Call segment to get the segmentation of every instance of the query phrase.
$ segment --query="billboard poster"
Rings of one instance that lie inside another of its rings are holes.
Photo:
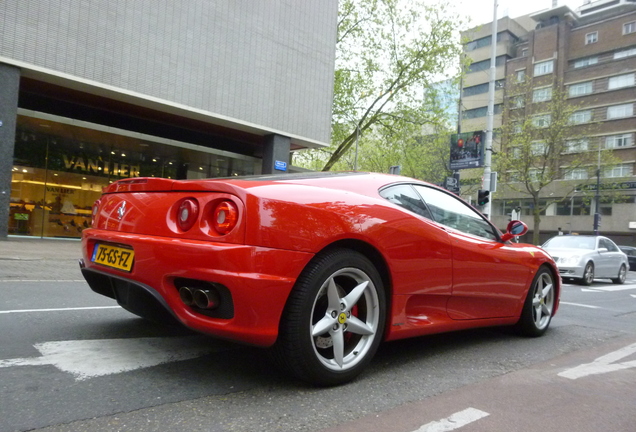
[[[481,167],[483,164],[484,146],[485,134],[482,130],[475,132],[469,132],[451,135],[450,166],[450,170],[456,170]]]

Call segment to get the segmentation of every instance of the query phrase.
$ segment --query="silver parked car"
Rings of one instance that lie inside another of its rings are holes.
[[[541,246],[551,255],[557,264],[562,278],[567,279],[575,279],[585,285],[590,285],[595,278],[609,278],[616,284],[624,284],[629,266],[626,254],[621,251],[613,241],[603,236],[567,235],[561,235],[551,238]]]

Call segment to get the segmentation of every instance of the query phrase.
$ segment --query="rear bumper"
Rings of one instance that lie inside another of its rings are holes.
[[[270,346],[276,341],[280,319],[287,299],[297,277],[313,255],[308,253],[251,246],[188,240],[122,233],[87,228],[82,235],[83,267],[82,272],[93,291],[116,299],[121,306],[138,315],[157,321],[169,323],[176,321],[193,330],[223,338],[260,346]],[[179,297],[178,285],[183,279],[219,284],[227,288],[228,295],[223,299],[223,313],[204,313],[184,304]],[[99,242],[131,247],[135,253],[135,261],[131,272],[114,269],[91,262],[94,247]]]

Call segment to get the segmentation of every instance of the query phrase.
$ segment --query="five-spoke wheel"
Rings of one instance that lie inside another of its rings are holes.
[[[552,315],[554,309],[556,296],[555,290],[554,277],[551,271],[545,267],[541,267],[537,273],[530,287],[518,325],[518,327],[523,334],[530,336],[540,336],[546,331],[551,321]]]
[[[615,284],[622,284],[625,282],[627,275],[627,270],[626,265],[622,264],[619,270],[617,278],[613,278],[612,281]]]
[[[581,281],[583,285],[589,286],[593,283],[595,275],[594,274],[594,265],[592,262],[588,262],[584,268],[583,277]]]
[[[381,278],[376,268],[365,256],[347,249],[336,249],[319,256],[310,263],[298,280],[288,302],[281,324],[279,338],[274,348],[275,358],[283,367],[299,378],[320,385],[334,385],[346,382],[357,376],[373,357],[383,336],[385,317],[385,295]]]

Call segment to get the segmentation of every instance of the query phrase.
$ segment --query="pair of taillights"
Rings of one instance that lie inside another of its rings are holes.
[[[236,225],[238,221],[238,210],[236,205],[230,200],[223,200],[216,204],[212,211],[211,226],[218,234],[223,235],[228,234]],[[194,198],[185,198],[180,204],[177,211],[177,224],[182,231],[187,231],[193,227],[199,217],[199,204]]]
[[[238,222],[238,209],[235,203],[229,200],[221,200],[213,207],[211,221],[212,228],[220,235],[225,235],[232,231]],[[187,231],[191,229],[199,218],[200,208],[198,201],[193,198],[187,198],[182,200],[177,209],[177,224],[180,230]],[[101,204],[101,198],[94,203],[92,210],[92,226],[95,226],[95,220]]]

